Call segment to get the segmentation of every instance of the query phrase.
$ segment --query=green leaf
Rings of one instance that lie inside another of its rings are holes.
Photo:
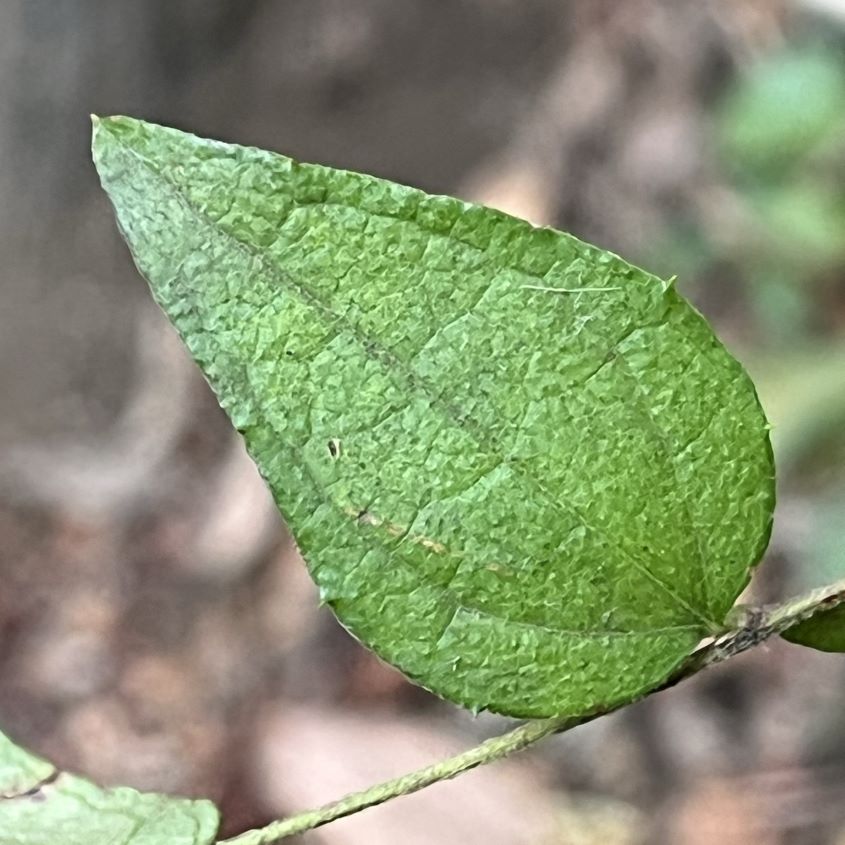
[[[841,604],[831,610],[819,613],[811,618],[791,628],[782,634],[783,638],[793,643],[828,652],[845,652],[845,606]]]
[[[828,51],[788,51],[765,59],[753,67],[750,73],[734,90],[723,105],[719,129],[723,145],[730,158],[751,172],[773,172],[782,177],[782,170],[805,158],[814,148],[840,136],[845,120],[845,78],[839,53]]]
[[[94,158],[136,262],[212,385],[267,480],[326,601],[355,635],[422,685],[464,706],[515,715],[583,714],[633,698],[662,682],[705,634],[717,630],[767,543],[773,503],[773,469],[766,423],[749,378],[672,286],[572,237],[494,211],[361,175],[293,161],[280,155],[211,141],[126,118],[109,118],[95,124]]]
[[[209,845],[214,841],[218,826],[218,812],[210,802],[179,799],[153,794],[144,794],[128,788],[102,789],[83,779],[57,770],[50,764],[26,753],[0,733],[0,845],[92,845],[97,842],[112,845]]]
[[[828,652],[845,652],[845,581],[840,580],[810,592],[796,614],[796,621],[780,633],[783,638],[796,644]]]

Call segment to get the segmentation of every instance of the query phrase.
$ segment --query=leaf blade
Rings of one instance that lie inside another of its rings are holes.
[[[101,122],[94,141],[96,163],[136,261],[244,437],[272,490],[328,603],[353,633],[425,686],[466,706],[528,716],[579,713],[635,695],[660,683],[707,631],[717,628],[765,548],[771,521],[773,472],[766,424],[749,380],[700,318],[667,284],[569,236],[527,224],[496,212],[357,174],[302,164],[267,152],[205,141],[128,118]]]
[[[50,764],[24,751],[0,733],[0,845],[52,845],[58,841],[66,845],[88,845],[93,842],[108,842],[114,845],[210,845],[214,842],[219,822],[218,812],[211,802],[172,798],[167,796],[141,793],[129,788],[102,789],[83,779],[57,770]]]
[[[790,628],[780,635],[785,639],[794,644],[822,651],[837,653],[845,652],[845,607],[841,604],[829,610],[824,610]]]

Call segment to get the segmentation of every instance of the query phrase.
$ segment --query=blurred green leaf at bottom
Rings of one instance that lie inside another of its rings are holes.
[[[208,845],[214,841],[219,821],[217,809],[209,801],[195,801],[139,792],[129,788],[103,789],[86,780],[55,769],[52,765],[24,751],[0,733],[0,845],[139,845]]]

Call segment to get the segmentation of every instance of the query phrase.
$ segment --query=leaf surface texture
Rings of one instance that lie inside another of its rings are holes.
[[[750,380],[701,318],[671,285],[567,234],[539,228],[495,211],[355,173],[300,163],[270,152],[211,141],[128,118],[99,120],[93,145],[97,167],[135,261],[211,384],[272,490],[326,602],[358,638],[417,682],[464,706],[526,717],[586,713],[633,698],[662,682],[704,635],[717,629],[767,545],[773,504],[773,470],[767,425]]]

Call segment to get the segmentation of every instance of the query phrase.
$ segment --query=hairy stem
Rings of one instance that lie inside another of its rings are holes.
[[[225,841],[222,845],[264,845],[309,830],[400,796],[416,792],[432,784],[449,779],[479,766],[508,756],[535,743],[548,735],[567,728],[572,720],[566,717],[556,717],[550,719],[530,721],[505,734],[488,740],[454,757],[348,796],[318,808],[275,822],[259,830],[250,831]]]
[[[527,722],[500,736],[488,740],[454,757],[344,797],[339,800],[272,823],[263,828],[247,832],[223,841],[218,845],[269,845],[395,798],[411,794],[435,783],[449,779],[484,764],[505,758],[553,734],[563,732],[625,706],[631,702],[626,702],[583,717],[561,716]],[[706,668],[726,661],[816,615],[845,603],[845,582],[839,582],[776,605],[745,607],[736,616],[735,626],[717,638],[705,641],[656,692],[673,686]]]

